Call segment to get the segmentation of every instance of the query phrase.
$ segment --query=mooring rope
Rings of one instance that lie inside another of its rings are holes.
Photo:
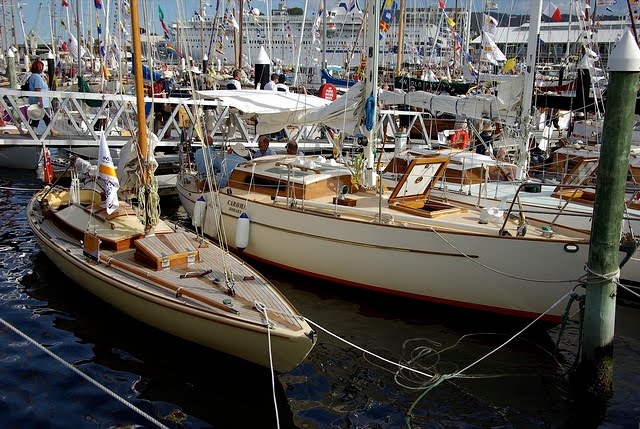
[[[0,186],[0,190],[16,191],[21,192],[37,192],[41,190],[41,188],[24,188],[8,187]]]
[[[272,388],[273,397],[277,428],[279,429],[280,427],[278,407],[276,396],[275,381],[275,376],[274,372],[272,351],[271,336],[270,327],[271,329],[271,323],[269,320],[266,307],[262,302],[255,300],[254,305],[257,311],[259,312],[265,317],[268,341],[268,349],[269,357]]]
[[[169,428],[147,413],[126,400],[105,386],[90,377],[69,363],[37,342],[26,334],[22,332],[0,317],[0,322],[16,334],[29,342],[40,350],[48,355],[58,362],[101,390],[121,403],[137,413],[158,427],[164,429],[169,429]]]
[[[552,280],[531,278],[523,277],[512,274],[507,273],[477,261],[473,258],[459,249],[433,228],[429,228],[433,232],[452,248],[463,256],[470,261],[486,269],[509,278],[525,281],[538,283],[542,282],[547,283],[572,283],[579,282],[580,279]]]

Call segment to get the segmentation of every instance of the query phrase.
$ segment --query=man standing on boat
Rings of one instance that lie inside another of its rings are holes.
[[[286,84],[286,75],[282,74],[281,73],[278,77],[278,83],[276,84],[277,90],[282,92],[289,93],[289,89],[287,85]]]
[[[241,90],[241,85],[240,80],[242,75],[242,71],[239,69],[235,69],[232,74],[232,79],[229,80],[226,87],[229,90]]]
[[[266,83],[263,89],[264,90],[276,91],[277,89],[278,78],[278,74],[274,73],[272,73],[270,77],[270,81]]]

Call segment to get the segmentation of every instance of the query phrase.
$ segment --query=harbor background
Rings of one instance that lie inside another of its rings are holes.
[[[411,428],[511,427],[516,428],[639,428],[640,418],[640,305],[628,302],[622,293],[618,303],[614,358],[615,396],[601,407],[580,403],[565,377],[578,351],[579,326],[570,321],[559,342],[560,354],[553,355],[560,326],[549,329],[536,326],[467,372],[470,377],[446,381],[425,394],[426,379],[396,369],[319,330],[319,342],[302,365],[274,380],[280,428],[406,428],[406,414],[412,409]],[[43,186],[35,172],[0,170],[0,317],[95,380],[171,428],[277,428],[270,371],[169,336],[117,312],[67,279],[40,251],[26,221],[25,205],[33,193],[23,190]],[[407,300],[343,287],[255,264],[307,318],[341,338],[392,361],[413,362],[411,366],[426,372],[435,368],[443,374],[461,369],[495,349],[526,325],[525,321]],[[4,428],[67,428],[154,427],[148,421],[104,391],[86,381],[3,325],[0,337],[0,419]],[[171,218],[189,222],[176,199],[163,206],[163,213]]]

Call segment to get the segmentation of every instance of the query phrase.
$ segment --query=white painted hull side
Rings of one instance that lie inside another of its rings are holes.
[[[551,196],[551,191],[544,191],[540,193],[520,192],[520,201],[526,216],[555,225],[582,231],[591,231],[592,225],[593,206],[569,202]],[[459,192],[445,192],[440,189],[434,189],[432,195],[452,201],[479,207],[498,207],[508,210],[519,186],[517,183],[501,182],[494,182],[482,186],[483,190],[482,197],[478,198],[479,185],[469,185],[461,187],[454,185],[446,185]],[[621,270],[621,280],[640,283],[640,253],[636,250],[633,257],[627,262]],[[628,209],[626,215],[630,220],[623,220],[623,233],[631,230],[640,232],[640,214],[638,210]],[[518,213],[517,201],[513,210]]]
[[[574,280],[583,275],[588,253],[588,245],[579,245],[576,253],[569,253],[562,242],[457,233],[436,233],[429,230],[342,219],[315,213],[290,210],[271,204],[256,203],[221,192],[219,196],[223,212],[223,221],[229,243],[234,248],[237,219],[241,212],[246,212],[250,220],[249,244],[242,253],[280,267],[350,285],[424,300],[524,317],[537,317],[571,290],[577,282],[554,283],[559,280]],[[193,212],[193,202],[199,195],[189,193],[179,186],[179,193],[188,215]],[[557,321],[565,309],[566,299],[545,316],[546,320]],[[214,235],[208,206],[205,233]],[[509,276],[536,280],[527,281]]]

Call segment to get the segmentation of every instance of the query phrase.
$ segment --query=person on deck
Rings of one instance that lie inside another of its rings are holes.
[[[205,176],[207,172],[204,150],[207,150],[207,158],[210,163],[210,167],[209,171],[215,173],[220,173],[220,178],[218,184],[220,188],[226,187],[233,169],[240,164],[245,162],[251,159],[249,150],[245,148],[242,143],[235,143],[227,148],[226,156],[221,157],[216,154],[211,146],[207,146],[206,149],[198,149],[195,154],[196,167],[201,176]]]
[[[263,89],[263,90],[276,91],[277,89],[278,78],[278,74],[274,73],[272,73],[270,77],[270,81],[266,83]]]
[[[255,152],[253,158],[264,156],[275,155],[275,151],[269,147],[270,142],[270,138],[265,135],[261,135],[258,139],[258,146],[259,150]]]
[[[48,84],[42,74],[44,70],[44,62],[37,60],[32,63],[30,70],[31,74],[28,79],[29,91],[42,92],[48,92]],[[37,104],[40,108],[44,109],[45,114],[42,119],[47,127],[49,126],[51,118],[51,106],[49,97],[41,96],[28,96],[28,103],[31,105]],[[39,125],[40,119],[35,120],[30,120],[30,126],[35,130]],[[49,131],[52,136],[56,136],[61,133],[53,128]]]
[[[293,140],[291,140],[287,143],[286,148],[286,154],[289,155],[303,156],[305,154],[302,152],[298,151],[298,143]]]
[[[483,155],[492,153],[493,147],[492,143],[494,139],[493,133],[494,131],[493,127],[491,123],[487,123],[483,125],[481,132],[476,140],[474,148],[476,153]]]
[[[288,93],[290,92],[288,87],[286,84],[286,75],[282,74],[281,73],[278,77],[278,83],[276,84],[277,90],[283,92]]]
[[[229,80],[226,86],[226,89],[231,90],[241,90],[241,85],[240,80],[242,76],[242,71],[239,69],[235,69],[232,74],[232,79]]]

